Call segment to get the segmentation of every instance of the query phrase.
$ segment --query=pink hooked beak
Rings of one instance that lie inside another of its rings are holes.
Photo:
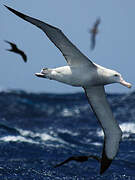
[[[131,84],[122,79],[120,81],[121,84],[129,88],[133,87],[132,86]]]

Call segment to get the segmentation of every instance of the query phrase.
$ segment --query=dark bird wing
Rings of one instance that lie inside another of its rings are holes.
[[[91,156],[88,156],[88,158],[94,159],[98,161],[99,162],[101,162],[101,158],[97,156],[93,155],[89,155]]]
[[[17,48],[16,44],[13,43],[6,40],[3,40],[7,43],[10,44],[12,49],[8,49],[8,51],[15,51]]]
[[[55,168],[63,165],[64,164],[65,164],[75,159],[72,157],[69,158],[58,164],[54,166]]]
[[[96,41],[95,37],[96,39],[96,34],[92,33],[94,34],[91,34],[91,49],[92,51],[95,47]]]
[[[20,54],[22,57],[25,63],[26,61],[27,63],[27,57],[25,53],[21,50],[20,49]]]
[[[58,167],[63,165],[64,164],[69,162],[70,161],[74,161],[72,160],[79,162],[83,162],[88,161],[89,158],[97,160],[99,162],[100,162],[100,158],[98,156],[91,155],[87,156],[73,156],[58,164],[53,167]]]
[[[97,29],[99,24],[100,24],[101,20],[102,19],[98,18],[95,23],[94,26],[95,29]]]
[[[61,30],[56,27],[54,27],[37,19],[30,17],[15,10],[9,7],[5,6],[6,7],[12,12],[23,19],[33,24],[45,32],[45,33],[48,37],[62,53],[66,60],[68,64],[72,66],[72,65],[76,65],[85,64],[90,66],[95,67],[95,66],[92,61],[91,61],[83,54],[80,51],[76,46],[71,43]]]

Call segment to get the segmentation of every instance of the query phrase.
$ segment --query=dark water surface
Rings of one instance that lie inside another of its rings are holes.
[[[72,161],[58,168],[54,168],[54,165],[74,155],[96,155],[101,156],[103,139],[103,134],[97,120],[96,119],[90,108],[85,95],[80,93],[59,95],[55,94],[43,94],[29,93],[22,91],[2,91],[0,94],[0,180],[70,180],[135,180],[135,93],[127,94],[109,94],[108,99],[110,103],[115,117],[119,123],[123,132],[123,136],[118,155],[117,156],[108,170],[100,177],[99,173],[100,164],[95,160],[91,159],[83,163],[79,163]]]

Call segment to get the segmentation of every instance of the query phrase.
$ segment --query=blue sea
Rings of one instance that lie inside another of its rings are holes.
[[[17,90],[4,90],[0,92],[0,180],[135,180],[135,92],[128,94],[108,94],[107,97],[109,102],[110,102],[113,113],[119,124],[123,132],[122,142],[120,144],[119,152],[106,172],[102,175],[99,174],[100,165],[98,161],[91,159],[82,163],[73,161],[56,168],[54,166],[59,163],[72,156],[92,155],[101,156],[102,152],[103,138],[103,133],[99,124],[95,116],[91,110],[84,93],[64,94],[33,93]]]

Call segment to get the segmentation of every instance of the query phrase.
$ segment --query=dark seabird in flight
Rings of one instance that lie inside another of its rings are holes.
[[[5,42],[10,44],[11,45],[11,49],[7,49],[7,50],[18,54],[21,55],[22,59],[23,57],[24,62],[27,62],[27,58],[26,54],[21,50],[17,48],[19,47],[15,46],[17,45],[13,43],[6,40],[5,41]]]
[[[88,156],[73,156],[58,164],[53,167],[57,167],[62,166],[62,165],[71,161],[84,162],[89,160],[87,159],[94,159],[98,161],[99,163],[101,160],[98,156],[90,155]]]
[[[98,33],[98,27],[101,21],[99,18],[98,18],[94,24],[93,28],[90,30],[91,36],[91,49],[92,51],[95,47],[96,41],[96,36]]]
[[[104,133],[104,142],[101,160],[100,165],[101,163],[100,170],[100,174],[104,173],[108,168],[117,154],[119,148],[119,144],[121,140],[122,132],[117,122],[114,117],[108,102],[105,94],[104,85],[115,83],[119,83],[129,88],[131,87],[131,84],[127,82],[122,78],[121,74],[114,70],[108,69],[93,62],[89,59],[74,45],[72,43],[64,34],[61,30],[37,19],[30,17],[15,10],[11,8],[6,6],[9,10],[18,16],[27,21],[33,24],[42,30],[61,52],[66,60],[68,65],[66,66],[51,69],[47,68],[42,69],[40,73],[36,73],[36,76],[54,80],[73,86],[79,87],[83,88],[88,99],[88,101],[92,108],[97,118],[100,123]]]

